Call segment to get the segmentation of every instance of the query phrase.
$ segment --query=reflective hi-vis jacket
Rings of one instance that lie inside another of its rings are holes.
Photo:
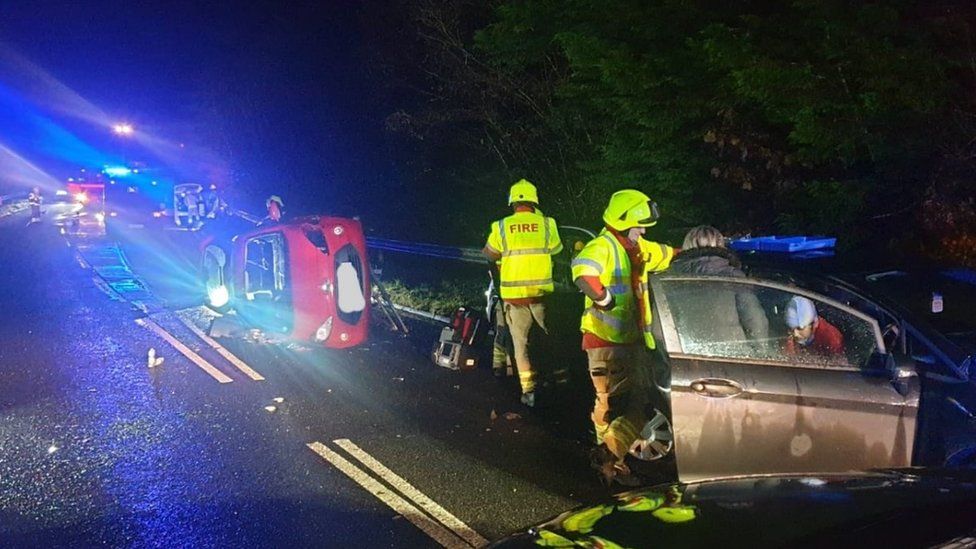
[[[492,224],[486,247],[501,255],[500,282],[500,295],[503,300],[531,298],[543,296],[553,291],[552,266],[551,255],[559,253],[563,248],[558,232],[556,222],[553,218],[546,217],[537,211],[519,211]]]
[[[662,271],[668,268],[674,255],[673,247],[640,238],[637,242],[644,265],[639,289],[644,296],[639,301],[631,285],[631,262],[626,250],[613,234],[605,229],[584,247],[572,262],[572,275],[574,280],[584,276],[597,276],[604,287],[614,296],[615,306],[610,310],[598,310],[591,299],[586,296],[580,331],[591,333],[603,340],[621,344],[634,344],[643,340],[646,346],[654,350],[656,345],[651,332],[651,304],[647,280],[649,273]]]

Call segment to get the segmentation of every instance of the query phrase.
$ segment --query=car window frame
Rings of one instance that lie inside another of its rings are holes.
[[[875,338],[878,353],[887,353],[879,324],[875,318],[848,305],[823,295],[803,288],[752,277],[734,277],[687,275],[677,275],[664,273],[649,277],[653,296],[661,323],[661,327],[667,353],[670,358],[699,360],[713,362],[735,363],[804,368],[838,370],[849,372],[865,372],[864,366],[847,364],[807,364],[802,362],[757,358],[717,357],[686,353],[680,340],[667,296],[662,284],[669,281],[685,282],[730,283],[746,285],[752,287],[762,287],[802,296],[835,308],[869,323]]]
[[[270,292],[273,298],[275,294],[288,295],[291,291],[288,275],[291,267],[288,263],[288,239],[283,231],[277,230],[251,235],[245,238],[243,245],[243,267],[245,275],[244,280],[244,294],[250,301],[260,292]],[[275,267],[276,263],[272,257],[271,273],[274,289],[270,290],[263,289],[252,291],[247,274],[247,268],[250,263],[249,256],[249,248],[252,241],[270,238],[278,239],[281,246],[281,264],[284,271],[281,275],[281,288],[277,289],[279,278]]]

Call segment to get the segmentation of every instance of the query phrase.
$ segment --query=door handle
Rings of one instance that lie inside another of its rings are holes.
[[[741,385],[734,381],[726,379],[710,378],[693,380],[690,385],[691,391],[700,396],[711,398],[729,398],[739,395],[743,390]]]

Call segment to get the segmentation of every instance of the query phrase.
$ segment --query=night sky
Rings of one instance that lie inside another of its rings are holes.
[[[123,145],[126,158],[139,158],[154,167],[163,163],[174,180],[201,179],[216,181],[253,201],[271,192],[282,195],[295,212],[312,208],[370,215],[363,197],[380,195],[394,170],[386,158],[382,125],[386,112],[371,91],[368,45],[363,43],[359,2],[262,3],[242,2],[4,2],[0,11],[0,53],[25,58],[113,118],[130,121],[141,131],[168,142],[185,144],[185,153],[178,159],[160,160],[130,144]],[[49,118],[98,150],[119,155],[119,139],[86,120],[51,112],[49,103],[39,109]],[[2,142],[60,179],[68,168],[58,160],[39,155],[29,143],[19,143],[15,130],[2,132]],[[0,63],[0,82],[32,102],[38,93],[21,85],[23,71]]]

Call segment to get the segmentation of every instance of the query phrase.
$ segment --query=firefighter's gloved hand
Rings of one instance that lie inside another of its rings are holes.
[[[605,290],[605,294],[603,298],[594,301],[594,305],[597,309],[602,310],[610,310],[614,308],[616,304],[615,299],[613,295],[609,290]]]

